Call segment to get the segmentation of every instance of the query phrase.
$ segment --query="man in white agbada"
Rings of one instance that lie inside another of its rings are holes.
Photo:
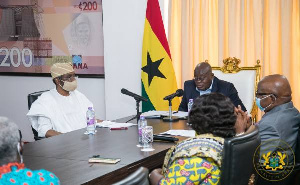
[[[86,127],[86,112],[88,109],[88,107],[93,107],[93,104],[81,93],[77,89],[77,83],[72,65],[69,63],[55,63],[51,68],[51,75],[56,88],[42,94],[32,105],[27,115],[34,129],[37,130],[39,137],[49,137],[57,135]]]

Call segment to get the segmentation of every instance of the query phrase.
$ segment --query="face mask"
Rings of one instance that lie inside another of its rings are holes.
[[[272,96],[270,95],[272,94],[268,95],[263,98],[257,98],[256,96],[256,104],[261,111],[266,111],[264,110],[273,104],[274,103],[271,103],[267,106],[264,108],[261,106],[261,100],[262,100],[270,96]]]
[[[64,85],[61,87],[65,90],[68,91],[68,92],[73,91],[77,88],[77,80],[75,80],[71,82],[66,81],[62,81],[64,82]]]
[[[18,153],[20,157],[20,163],[23,163],[23,155],[21,153],[21,145],[19,142],[17,146]]]

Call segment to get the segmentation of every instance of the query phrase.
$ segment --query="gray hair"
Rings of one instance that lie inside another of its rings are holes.
[[[20,141],[20,135],[19,130],[17,125],[8,119],[4,117],[0,117],[0,164],[2,165],[6,164],[10,162],[16,162],[17,160],[17,150],[18,152],[17,146]]]

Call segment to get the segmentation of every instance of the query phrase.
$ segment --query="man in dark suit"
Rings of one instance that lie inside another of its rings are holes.
[[[195,68],[194,73],[194,79],[192,80],[185,81],[184,86],[184,94],[181,103],[179,107],[179,111],[183,111],[187,112],[188,111],[188,107],[187,105],[189,101],[189,99],[194,99],[201,95],[206,94],[213,92],[217,92],[222,94],[230,98],[233,104],[237,107],[240,105],[242,110],[246,112],[246,109],[239,97],[238,93],[233,84],[219,79],[212,74],[212,70],[211,65],[205,62],[203,62],[198,64]]]

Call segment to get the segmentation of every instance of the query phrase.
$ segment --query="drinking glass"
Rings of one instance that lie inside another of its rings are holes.
[[[141,151],[153,151],[154,149],[152,148],[153,136],[153,127],[151,126],[147,126],[142,128],[142,139],[143,149],[142,147]]]

